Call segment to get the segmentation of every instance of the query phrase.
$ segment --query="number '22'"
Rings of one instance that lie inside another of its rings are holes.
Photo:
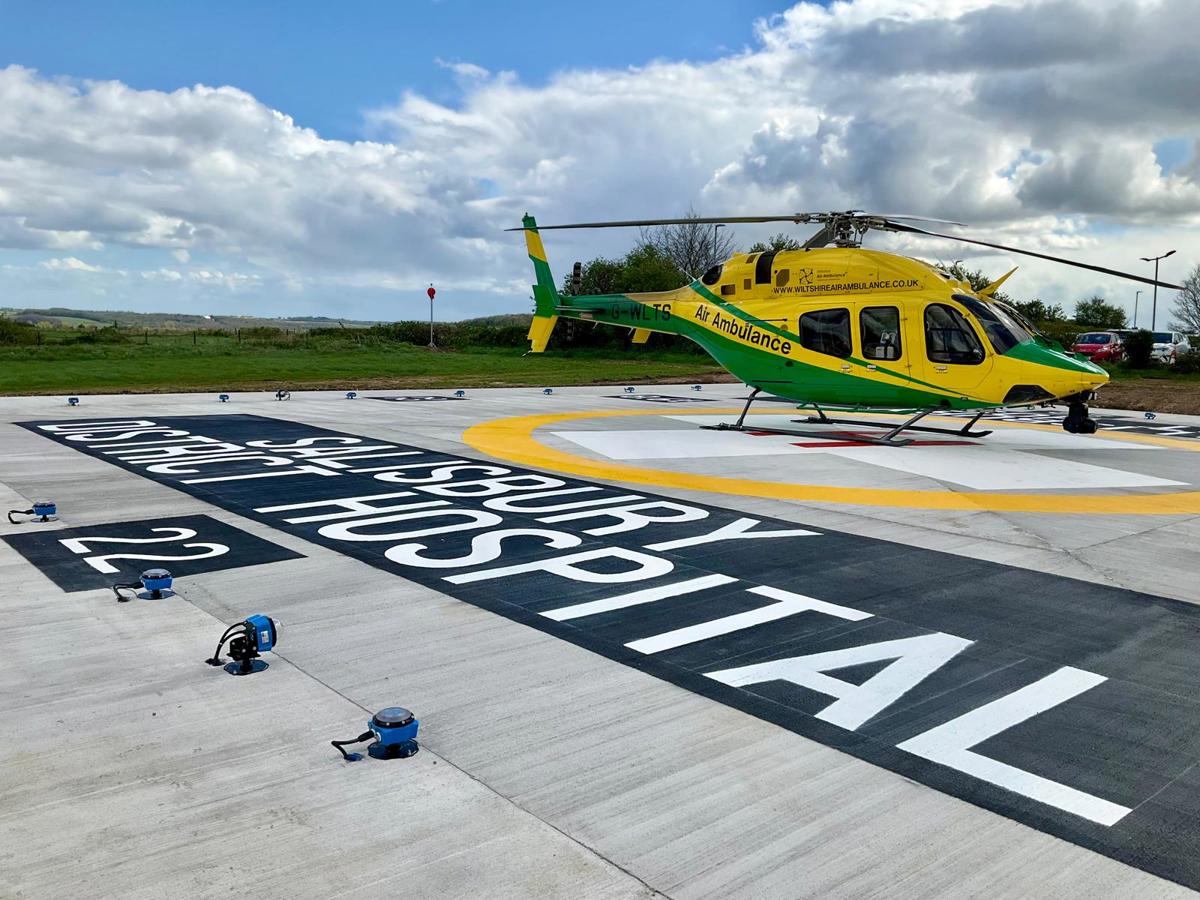
[[[127,553],[111,553],[86,557],[84,561],[101,573],[110,574],[120,572],[118,568],[112,565],[108,560],[171,561],[198,560],[223,555],[229,551],[229,547],[218,543],[197,542],[181,544],[184,549],[200,549],[204,552],[187,555],[158,555]],[[131,544],[139,545],[185,541],[197,536],[197,532],[191,529],[178,527],[162,527],[149,529],[155,534],[170,533],[170,536],[151,538],[130,538],[95,536],[59,540],[61,544],[76,554],[85,554],[95,552],[87,543]]]

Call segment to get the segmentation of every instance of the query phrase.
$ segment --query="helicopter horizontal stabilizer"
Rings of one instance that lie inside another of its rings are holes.
[[[523,219],[523,227],[529,256],[535,270],[536,282],[532,287],[535,304],[534,317],[527,336],[531,344],[530,352],[540,353],[545,350],[548,342],[558,318],[556,310],[561,302],[534,217],[527,214]]]

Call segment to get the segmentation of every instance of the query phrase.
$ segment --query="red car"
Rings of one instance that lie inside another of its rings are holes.
[[[1093,361],[1098,362],[1120,362],[1124,357],[1124,348],[1120,335],[1113,332],[1089,332],[1078,336],[1072,348],[1075,352],[1083,354]]]

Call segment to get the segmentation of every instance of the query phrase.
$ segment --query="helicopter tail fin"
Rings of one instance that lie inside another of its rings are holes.
[[[535,303],[534,317],[528,333],[528,338],[531,343],[530,352],[540,353],[544,351],[558,318],[556,310],[559,304],[559,296],[534,217],[526,214],[523,219],[524,232],[529,256],[535,270],[536,282],[532,287]]]

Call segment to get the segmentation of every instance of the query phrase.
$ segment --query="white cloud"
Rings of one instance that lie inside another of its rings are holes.
[[[1200,223],[1200,152],[1164,174],[1153,152],[1155,142],[1200,139],[1194,104],[1200,66],[1188,34],[1192,0],[856,0],[829,4],[803,3],[758,25],[756,46],[708,63],[656,62],[628,69],[563,71],[537,87],[463,61],[440,63],[458,76],[461,100],[450,106],[413,93],[367,117],[379,141],[330,141],[236,88],[195,86],[168,93],[139,91],[115,82],[66,83],[15,66],[0,71],[0,248],[124,254],[164,248],[181,264],[206,259],[176,279],[199,290],[278,292],[286,300],[379,303],[382,294],[418,292],[432,280],[457,315],[525,308],[526,261],[517,236],[500,233],[528,208],[543,222],[676,214],[688,207],[729,214],[852,207],[931,215],[975,223],[978,235],[1060,251],[1120,268],[1162,245],[1179,249],[1181,272],[1200,256],[1200,240],[1183,227]],[[1124,283],[1028,261],[1013,291],[1071,301],[1094,290],[1124,291]],[[557,268],[598,251],[615,252],[633,236],[598,233],[548,239]],[[960,245],[890,237],[877,243],[927,257],[974,259],[996,268],[1005,263]],[[478,301],[475,310],[453,305],[460,294]]]
[[[68,271],[98,273],[107,271],[102,267],[92,265],[72,256],[63,258],[53,258],[42,261],[39,265],[43,268],[50,271]]]

